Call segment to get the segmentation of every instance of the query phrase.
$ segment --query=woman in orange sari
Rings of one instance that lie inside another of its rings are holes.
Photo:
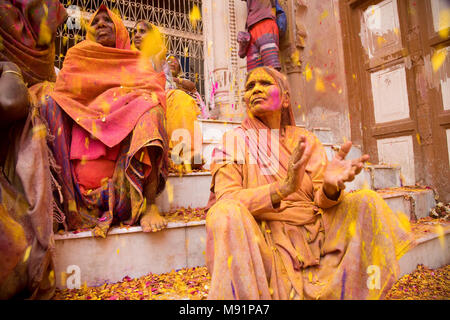
[[[140,222],[144,232],[161,230],[168,222],[160,215],[155,203],[156,195],[164,189],[167,173],[167,135],[165,129],[165,110],[164,75],[154,71],[150,64],[142,65],[137,51],[131,50],[129,36],[123,21],[102,4],[90,21],[86,40],[71,48],[68,52],[54,88],[41,110],[55,139],[52,146],[56,161],[61,168],[61,184],[64,209],[69,229],[92,228],[95,236],[105,237],[111,225],[117,223],[130,225]]]
[[[208,299],[378,299],[385,295],[399,275],[398,259],[410,245],[409,223],[403,216],[399,219],[375,191],[363,190],[348,194],[344,192],[345,182],[353,180],[368,159],[367,155],[350,161],[345,158],[351,147],[351,142],[345,142],[332,161],[328,162],[324,148],[318,139],[311,132],[295,126],[289,98],[289,89],[285,77],[271,67],[260,67],[251,71],[246,81],[244,100],[247,106],[248,116],[239,128],[225,134],[223,147],[214,151],[211,169],[213,177],[211,187],[217,201],[208,211],[206,220],[207,238],[206,262],[213,279]]]

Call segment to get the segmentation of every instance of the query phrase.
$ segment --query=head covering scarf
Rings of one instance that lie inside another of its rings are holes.
[[[165,71],[167,83],[166,84],[166,90],[177,89],[177,84],[173,81],[173,77],[183,78],[184,74],[183,69],[182,69],[180,61],[175,55],[170,54],[166,56],[166,58]],[[173,57],[178,62],[180,70],[177,75],[173,76],[169,66],[168,61],[170,57]]]
[[[58,27],[67,17],[66,11],[61,3],[56,0],[0,0],[0,61],[9,61],[18,65],[22,72],[25,82],[30,86],[43,81],[55,81],[56,77],[54,69],[55,49],[54,36]]]
[[[93,21],[97,14],[103,11],[106,11],[113,22],[115,27],[115,35],[116,43],[115,48],[120,49],[124,49],[128,50],[131,48],[129,34],[120,17],[119,17],[114,13],[107,8],[103,3],[97,10],[92,17],[88,25],[91,26]],[[96,42],[94,28],[90,27],[87,32],[86,39],[91,41]]]
[[[147,27],[148,31],[152,30],[155,26],[151,23],[145,20],[138,20],[135,25],[134,27],[135,31],[136,29],[139,24],[143,24]],[[131,46],[131,49],[134,50],[139,50],[135,47],[134,40],[134,36],[133,39]]]
[[[131,50],[128,32],[120,18],[110,11],[106,6],[102,5],[93,16],[89,26],[99,11],[107,11],[115,26],[116,36],[116,47],[112,48],[103,46],[95,42],[95,35],[93,29],[89,29],[86,40],[71,48],[68,52],[51,96],[74,121],[107,146],[111,148],[118,144],[132,131],[140,117],[150,109],[160,104],[165,110],[165,79],[164,74],[155,72],[150,63],[145,63],[140,59],[139,52]]]
[[[177,89],[178,87],[177,82],[173,81],[173,77],[182,79],[187,78],[183,70],[180,59],[176,56],[172,54],[166,56],[165,71],[167,84],[166,82],[166,90]],[[201,96],[197,90],[194,90],[194,92],[185,92],[194,98],[201,112],[201,118],[205,119],[209,118],[209,112],[207,107]],[[179,68],[179,73],[173,76],[167,62],[170,57],[173,57],[178,62]]]
[[[272,139],[272,133],[270,128],[255,116],[251,113],[250,109],[247,109],[247,116],[243,121],[240,127],[235,130],[235,133],[242,137],[250,153],[262,170],[266,167],[278,168],[276,175],[280,180],[284,178],[287,172],[287,166],[290,153],[286,147],[276,138]],[[244,153],[237,154],[244,151],[231,148],[227,149],[225,143],[223,147],[214,149],[212,157],[211,172],[213,176],[220,168],[229,163],[233,163],[239,160]],[[252,73],[260,69],[264,69],[268,74],[272,76],[283,94],[289,94],[290,90],[289,85],[285,76],[271,67],[266,67],[254,68],[247,76],[247,80]],[[295,121],[290,100],[287,106],[282,108],[281,120],[280,127],[295,127]],[[252,134],[261,130],[267,131],[266,150],[269,152],[257,152],[261,147],[258,135]],[[274,158],[275,154],[271,152],[271,148],[278,148],[279,152],[277,157]],[[264,175],[268,179],[267,183],[273,182],[273,175]]]

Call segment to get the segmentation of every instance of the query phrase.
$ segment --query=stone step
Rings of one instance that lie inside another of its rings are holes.
[[[355,180],[347,184],[347,190],[355,190],[360,189],[366,186],[374,190],[392,187],[401,187],[401,175],[400,168],[398,167],[387,165],[375,165],[371,164],[366,166],[366,170],[362,171],[355,179]],[[213,149],[221,145],[221,141],[212,140],[204,141],[202,147],[202,154],[205,162],[204,169],[209,170]],[[349,159],[354,159],[360,157],[362,154],[360,146],[353,146],[347,157]],[[336,148],[336,145],[325,143],[324,146],[329,160],[333,159]]]
[[[377,191],[383,198],[394,212],[402,212],[406,214],[411,221],[416,221],[419,219],[429,216],[430,210],[436,206],[434,190],[425,188],[401,187],[403,188],[392,188],[377,190]]]
[[[364,169],[362,170],[360,174],[356,176],[354,180],[346,184],[346,190],[349,191],[365,188],[376,190],[388,188],[401,187],[401,177],[399,168],[391,166],[385,165],[365,165]]]
[[[210,143],[212,142],[217,143],[221,143],[223,134],[227,131],[231,130],[240,125],[240,122],[226,121],[221,120],[201,119],[197,119],[200,126],[204,143]]]
[[[212,155],[212,153],[215,147],[218,147],[222,144],[218,142],[211,142],[213,141],[207,142],[203,141],[202,148],[202,153],[204,161],[203,169],[210,170],[210,166]]]
[[[164,273],[176,269],[205,265],[204,257],[205,243],[205,221],[187,222],[169,222],[167,228],[162,231],[154,233],[144,233],[140,226],[112,228],[105,239],[101,238],[93,238],[91,230],[77,233],[70,232],[63,235],[55,235],[55,269],[57,288],[67,288],[67,281],[71,281],[70,275],[76,276],[72,270],[77,269],[82,286],[85,282],[88,286],[100,286],[106,282],[113,283],[122,280],[124,276],[135,278],[151,273]]]
[[[161,212],[168,212],[178,208],[186,208],[190,207],[193,208],[204,207],[207,205],[210,194],[209,190],[212,178],[210,172],[197,172],[193,173],[185,174],[181,176],[173,174],[171,174],[167,180],[165,189],[156,199],[156,204]]]
[[[197,172],[178,176],[173,174],[169,176],[165,190],[156,198],[156,203],[162,212],[167,212],[175,208],[186,207],[202,207],[206,206],[210,194],[209,190],[211,182],[211,176],[210,172]],[[346,191],[351,191],[366,188],[375,190],[396,187],[400,187],[400,176],[399,171],[392,167],[380,165],[369,165],[351,182],[346,184]]]
[[[402,256],[399,261],[400,271],[400,277],[406,274],[413,272],[417,267],[420,264],[432,269],[436,269],[444,266],[450,264],[450,228],[448,224],[443,230],[443,234],[439,236],[435,233],[424,235],[415,240],[415,247],[411,249]]]
[[[112,283],[120,281],[126,276],[137,278],[150,273],[163,273],[178,269],[205,265],[205,256],[206,234],[204,221],[186,223],[178,222],[171,222],[165,230],[155,233],[143,233],[139,226],[124,228],[114,228],[109,233],[106,239],[93,238],[90,231],[55,236],[56,249],[55,270],[58,288],[63,289],[67,287],[75,277],[79,276],[79,285],[99,286],[105,283]],[[422,236],[416,240],[416,246],[406,253],[400,260],[401,275],[412,272],[419,263],[431,268],[437,268],[450,263],[450,226],[444,228],[442,237],[433,233]]]

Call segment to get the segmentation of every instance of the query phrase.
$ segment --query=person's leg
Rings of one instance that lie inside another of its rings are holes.
[[[278,45],[274,42],[270,42],[263,45],[261,45],[260,49],[261,59],[264,66],[270,66],[278,70],[279,71],[281,70],[281,66],[279,54],[279,50]]]
[[[379,194],[371,190],[361,190],[346,195],[342,201],[336,206],[326,210],[323,215],[323,220],[325,232],[325,240],[322,247],[320,266],[308,268],[304,271],[305,297],[311,299],[382,299],[399,276],[398,258],[408,249],[411,242],[408,219],[405,215],[393,212]],[[318,287],[315,283],[308,281],[309,277],[327,285]]]
[[[247,52],[247,70],[248,72],[255,68],[263,66],[263,64],[259,50],[259,48],[256,44],[256,41],[259,35],[258,28],[257,24],[249,30],[249,32],[251,36],[250,41]]]
[[[144,195],[146,203],[146,208],[140,219],[140,224],[142,228],[143,232],[154,232],[159,231],[163,229],[167,226],[167,220],[161,216],[158,208],[155,203],[157,191],[159,180],[159,175],[158,164],[161,154],[160,148],[154,147],[149,147],[148,150],[151,162],[152,168],[149,176],[144,187]]]
[[[178,90],[171,90],[167,95],[167,131],[170,141],[171,155],[171,159],[175,161],[174,165],[178,169],[180,165],[184,165],[187,173],[194,168],[198,168],[202,166],[201,155],[202,137],[201,128],[197,120],[200,111],[194,98],[185,92],[177,89]],[[178,140],[182,137],[182,143]]]
[[[260,52],[262,62],[264,66],[270,66],[278,70],[281,70],[281,66],[279,50],[279,39],[278,28],[275,21],[267,19],[260,22],[259,33],[260,33],[256,41],[256,45],[259,49],[259,54]]]
[[[250,46],[247,53],[247,72],[249,72],[253,69],[255,68],[264,66],[261,56],[258,49],[255,45],[256,44],[250,44]]]
[[[268,279],[272,271],[273,252],[266,242],[258,224],[245,206],[240,202],[233,200],[221,200],[212,206],[207,215],[206,222],[207,237],[206,242],[206,263],[211,276],[211,288],[209,292],[208,299],[212,300],[223,299],[271,299]]]

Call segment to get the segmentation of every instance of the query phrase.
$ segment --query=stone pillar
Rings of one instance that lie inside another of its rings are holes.
[[[231,68],[229,56],[230,48],[228,39],[229,37],[229,30],[228,25],[229,21],[228,8],[228,0],[210,0],[204,2],[205,7],[209,7],[210,12],[207,16],[208,19],[209,31],[206,35],[207,54],[208,66],[206,78],[210,87],[210,92],[211,104],[213,104],[211,115],[218,118],[222,118],[222,115],[227,113],[231,103],[229,90],[231,74],[230,70]]]
[[[278,0],[286,13],[288,22],[288,29],[284,39],[280,39],[280,53],[283,66],[282,72],[287,75],[291,90],[291,101],[294,115],[297,125],[306,125],[305,116],[306,109],[304,95],[304,78],[302,75],[302,70],[303,52],[305,45],[306,31],[303,23],[306,12],[306,7],[302,0]]]
[[[205,67],[206,73],[207,99],[212,110],[211,116],[220,120],[235,121],[240,121],[244,116],[244,109],[241,99],[243,92],[243,82],[245,78],[246,64],[245,59],[240,59],[237,54],[238,50],[237,37],[237,32],[245,30],[246,8],[246,2],[239,0],[207,0],[203,2],[203,15],[205,18]]]

